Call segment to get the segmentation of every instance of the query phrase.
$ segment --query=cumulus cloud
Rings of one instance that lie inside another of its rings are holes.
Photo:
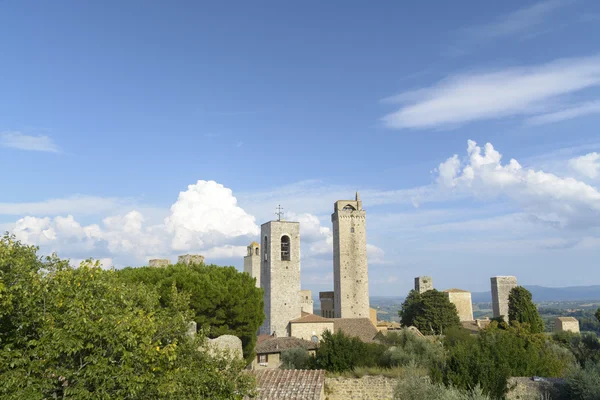
[[[515,159],[511,159],[506,165],[501,162],[502,155],[488,142],[482,150],[475,141],[468,140],[467,159],[461,163],[456,163],[459,156],[455,155],[439,166],[438,183],[446,187],[481,198],[505,197],[513,201],[538,220],[561,226],[583,226],[598,225],[600,221],[600,192],[594,187],[570,177],[563,178],[556,175],[522,167]]]
[[[0,146],[3,147],[13,148],[21,150],[31,151],[52,152],[56,153],[60,150],[57,145],[47,136],[34,136],[26,135],[20,132],[14,132],[11,131],[7,132],[0,132]]]
[[[596,152],[593,152],[570,160],[568,161],[569,167],[581,175],[588,178],[594,179],[600,176],[600,154]]]
[[[180,194],[163,223],[151,225],[142,213],[136,210],[104,218],[100,224],[81,225],[72,215],[41,218],[30,216],[19,219],[14,226],[13,233],[24,242],[45,246],[50,250],[69,255],[91,256],[99,258],[112,258],[120,265],[131,263],[145,263],[149,258],[169,256],[178,251],[202,251],[207,257],[224,258],[243,256],[246,247],[230,244],[232,240],[242,237],[246,239],[259,233],[253,217],[240,208],[231,190],[213,181],[198,181]]]
[[[573,96],[585,89],[600,86],[600,56],[583,58],[563,59],[545,64],[526,67],[516,67],[488,72],[464,74],[449,77],[431,86],[404,93],[384,100],[385,102],[402,104],[400,109],[383,117],[383,123],[390,128],[431,128],[465,123],[473,121],[513,116],[532,115],[541,115],[571,107],[567,105],[557,109],[558,103],[565,100],[567,95]],[[558,117],[545,116],[540,118],[550,119]]]

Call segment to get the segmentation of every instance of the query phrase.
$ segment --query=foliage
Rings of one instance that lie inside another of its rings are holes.
[[[325,331],[322,337],[315,355],[310,362],[310,367],[314,369],[323,369],[332,372],[338,372],[349,371],[361,366],[370,367],[379,365],[385,351],[386,347],[380,344],[374,343],[365,343],[355,337],[351,337],[346,335],[340,331],[332,334],[331,332]]]
[[[429,368],[439,361],[443,359],[443,348],[440,343],[424,338],[418,336],[410,331],[404,329],[398,332],[391,331],[384,335],[382,334],[377,337],[380,342],[390,347],[385,352],[381,364],[387,366],[392,367],[414,365],[420,367]]]
[[[600,363],[600,340],[594,332],[585,332],[580,334],[569,332],[558,332],[552,335],[552,339],[557,343],[571,352],[581,367],[583,367],[591,362],[592,363]]]
[[[197,349],[205,343],[202,337],[189,338],[186,334],[186,323],[191,317],[187,297],[172,289],[170,306],[161,308],[156,291],[141,284],[124,284],[114,271],[105,271],[87,261],[76,269],[54,256],[43,259],[37,257],[37,248],[24,245],[5,235],[0,241],[0,383],[0,397],[4,399],[40,399],[44,398],[99,399],[119,398],[142,399],[154,398],[173,399],[220,399],[241,398],[251,390],[250,378],[242,372],[243,364],[209,356]]]
[[[394,392],[394,399],[399,400],[415,400],[419,399],[438,400],[489,400],[490,398],[484,394],[480,387],[476,387],[472,390],[460,390],[451,386],[445,386],[439,383],[433,383],[426,377],[421,376],[418,372],[408,372],[404,377],[399,380]]]
[[[301,347],[289,349],[284,350],[281,354],[281,369],[308,369],[310,360],[310,356],[308,352],[305,348]]]
[[[234,267],[221,267],[213,265],[186,265],[179,264],[161,268],[146,267],[138,268],[127,268],[118,272],[119,276],[126,282],[141,282],[155,286],[161,297],[161,302],[164,306],[168,306],[172,300],[171,287],[174,283],[179,292],[187,292],[190,296],[190,306],[195,314],[193,318],[197,324],[199,329],[203,329],[209,337],[213,338],[226,334],[235,335],[242,340],[244,356],[249,361],[254,355],[254,349],[256,342],[256,333],[264,319],[264,312],[263,293],[262,289],[256,288],[254,279],[247,274],[238,272]]]
[[[460,322],[455,304],[451,303],[445,293],[433,289],[420,294],[414,290],[411,291],[405,300],[399,313],[402,326],[415,326],[425,334],[441,334],[448,328],[460,326]]]
[[[542,334],[532,334],[527,325],[522,326],[517,322],[500,329],[494,321],[489,328],[482,331],[477,337],[455,336],[450,332],[445,336],[444,343],[447,349],[447,356],[445,362],[434,367],[430,375],[434,380],[463,389],[475,388],[479,384],[485,393],[493,397],[501,397],[505,394],[507,386],[507,379],[512,376],[535,376],[556,377],[561,376],[574,361],[571,353],[547,340],[546,336]]]
[[[598,308],[595,314],[595,316],[599,323],[600,323],[600,308]]]
[[[600,399],[600,363],[594,363],[588,362],[584,368],[575,368],[566,376],[566,389],[569,399],[578,400],[595,400]]]
[[[509,322],[517,321],[521,324],[528,323],[532,333],[540,333],[544,331],[544,325],[536,306],[533,302],[531,292],[521,286],[516,286],[511,291],[509,295],[509,313],[508,318]]]

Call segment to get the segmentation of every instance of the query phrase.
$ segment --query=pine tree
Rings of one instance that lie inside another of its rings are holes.
[[[455,305],[449,301],[448,297],[444,293],[433,289],[420,294],[414,290],[410,292],[402,306],[402,310],[399,312],[402,326],[409,326],[413,325],[425,334],[441,334],[449,328],[459,326],[460,322]]]
[[[520,323],[525,323],[529,324],[532,333],[539,333],[543,332],[544,328],[543,320],[540,316],[536,306],[533,302],[531,293],[528,290],[521,286],[517,286],[512,289],[509,295],[509,322],[516,321]]]

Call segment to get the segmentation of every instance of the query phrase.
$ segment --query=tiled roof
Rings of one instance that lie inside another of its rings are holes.
[[[297,338],[291,337],[274,337],[262,341],[256,345],[255,350],[257,354],[279,353],[284,350],[293,348],[302,347],[308,350],[313,350],[318,347],[318,343],[313,342]]]
[[[252,399],[259,400],[291,399],[298,400],[322,400],[324,397],[324,383],[325,373],[321,370],[290,370],[268,369],[268,370],[255,371],[257,384],[257,396]]]
[[[378,332],[377,330],[369,318],[337,318],[333,319],[335,332],[341,331],[345,334],[349,336],[357,337],[364,342],[371,342]]]
[[[558,317],[555,319],[557,319],[563,322],[578,322],[578,320],[576,318],[572,317]]]
[[[469,291],[455,288],[450,289],[444,290],[444,292],[453,293],[470,293]]]
[[[290,321],[290,323],[312,323],[327,322],[331,322],[335,321],[332,319],[328,319],[314,314],[304,313],[303,313],[302,317],[295,319]]]
[[[274,336],[267,334],[261,334],[257,336],[257,342],[255,343],[260,343],[266,340],[274,337]]]

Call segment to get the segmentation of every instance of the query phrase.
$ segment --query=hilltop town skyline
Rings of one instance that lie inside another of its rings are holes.
[[[24,7],[18,2],[0,2],[0,31],[3,62],[0,66],[0,167],[3,171],[0,194],[0,229],[76,263],[91,256],[116,267],[145,265],[150,258],[177,258],[178,254],[199,253],[215,264],[241,267],[247,244],[258,239],[260,224],[275,218],[276,206],[283,206],[286,219],[302,224],[302,287],[317,292],[332,290],[332,203],[360,191],[368,217],[367,236],[370,295],[405,296],[415,276],[433,276],[440,289],[457,287],[474,292],[488,291],[490,276],[515,275],[521,284],[554,287],[600,284],[600,270],[596,267],[600,245],[600,59],[596,39],[599,35],[599,2],[550,0],[539,2],[382,4],[375,7],[336,3],[300,5],[277,3],[263,9],[247,2],[236,6],[190,2],[177,8],[147,2],[91,4],[69,1]]]

